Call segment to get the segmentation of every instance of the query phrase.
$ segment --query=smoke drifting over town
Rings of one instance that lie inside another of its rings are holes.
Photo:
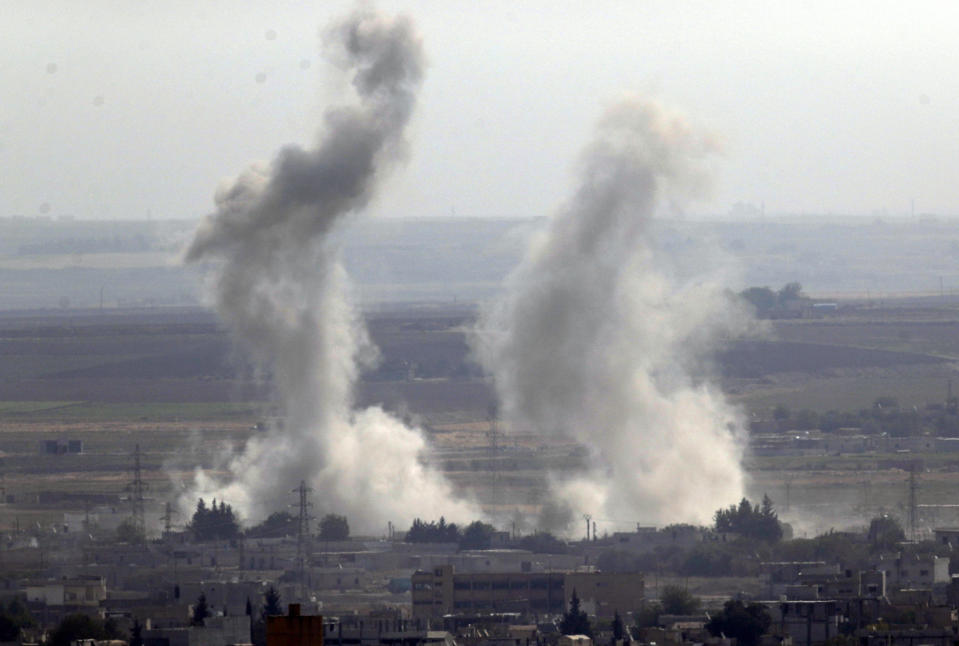
[[[238,340],[271,375],[285,415],[285,424],[249,441],[242,452],[224,463],[225,479],[200,471],[180,503],[191,506],[199,495],[229,500],[252,522],[288,505],[291,491],[301,480],[323,492],[322,512],[348,513],[351,524],[367,531],[385,526],[387,519],[401,524],[418,515],[431,516],[438,510],[457,520],[477,516],[469,504],[454,499],[444,476],[425,465],[423,435],[378,408],[354,410],[353,389],[361,368],[375,361],[377,353],[350,298],[349,285],[332,236],[349,217],[369,204],[384,173],[405,157],[404,132],[413,111],[423,71],[423,53],[412,26],[405,18],[388,19],[364,10],[328,30],[328,45],[352,77],[359,105],[328,109],[319,143],[313,148],[285,147],[268,168],[252,168],[216,194],[216,211],[201,225],[185,257],[191,262],[218,261],[214,292],[218,311]]]
[[[553,474],[551,509],[566,509],[565,519],[587,512],[598,518],[653,523],[708,522],[716,508],[738,500],[744,492],[740,414],[712,385],[692,379],[688,367],[702,358],[720,334],[738,331],[747,320],[708,276],[677,285],[650,244],[649,223],[659,205],[697,195],[707,182],[706,164],[715,144],[680,118],[653,104],[627,99],[606,112],[581,160],[579,185],[569,201],[530,246],[523,262],[509,278],[505,295],[485,312],[476,341],[481,361],[494,377],[505,420],[512,426],[574,439],[594,450],[588,471],[564,478]],[[555,528],[556,514],[542,522]]]

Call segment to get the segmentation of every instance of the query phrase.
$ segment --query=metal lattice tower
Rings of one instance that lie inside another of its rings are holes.
[[[495,516],[499,502],[498,487],[499,489],[499,463],[498,456],[499,448],[498,444],[499,438],[499,434],[497,426],[497,417],[498,413],[496,403],[491,403],[488,408],[488,412],[489,430],[487,434],[489,442],[490,497],[490,506],[492,510],[491,516]]]
[[[313,490],[305,485],[305,481],[301,481],[300,486],[291,491],[299,495],[299,506],[297,536],[297,550],[296,563],[298,579],[302,586],[306,581],[305,573],[306,567],[306,562],[310,532],[310,521],[312,517],[309,514],[309,509],[312,505],[308,500],[308,493]]]
[[[130,493],[132,519],[137,529],[142,533],[145,531],[144,492],[147,486],[143,483],[142,477],[140,445],[136,443],[134,455],[133,480],[129,483],[127,488]]]
[[[177,511],[173,510],[172,505],[168,500],[165,505],[165,509],[164,514],[161,518],[164,522],[164,531],[169,533],[172,529],[172,522],[174,517],[178,515]]]
[[[916,541],[918,529],[918,484],[917,473],[918,465],[914,463],[910,469],[909,478],[909,489],[908,508],[910,536],[911,540]]]

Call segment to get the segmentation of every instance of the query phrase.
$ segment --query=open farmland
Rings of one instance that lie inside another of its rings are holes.
[[[3,487],[15,502],[0,509],[0,525],[28,518],[53,520],[62,512],[107,500],[121,505],[135,447],[139,444],[155,507],[174,493],[177,481],[188,477],[196,465],[211,467],[279,413],[271,402],[269,383],[260,381],[210,313],[198,309],[162,310],[38,313],[0,316],[0,449],[3,453]],[[729,343],[714,357],[713,366],[727,392],[753,415],[765,415],[779,403],[795,408],[854,410],[869,406],[879,395],[890,395],[911,406],[943,400],[959,359],[959,316],[951,307],[890,308],[858,308],[825,319],[772,321],[766,337]],[[488,410],[493,397],[488,384],[470,359],[466,333],[475,315],[471,308],[428,306],[380,311],[367,316],[371,336],[381,352],[381,361],[357,387],[359,403],[381,405],[424,426],[435,448],[431,459],[442,467],[457,487],[475,491],[493,508],[531,511],[540,504],[546,466],[575,469],[583,457],[574,445],[507,429],[496,455],[488,450]],[[902,507],[904,471],[883,469],[879,457],[838,456],[830,460],[749,458],[752,494],[769,493],[801,532],[814,527],[807,520],[814,515],[829,526],[825,509],[838,503],[855,515],[877,510],[896,511]],[[943,505],[959,490],[959,458],[927,459],[922,492],[928,504]],[[45,440],[82,440],[83,455],[43,455],[40,449]],[[610,530],[631,524],[635,520],[610,521]]]

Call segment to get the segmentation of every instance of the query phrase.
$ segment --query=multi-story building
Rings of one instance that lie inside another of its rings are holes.
[[[429,571],[418,571],[412,575],[412,601],[414,618],[440,617],[447,614],[513,612],[534,615],[560,614],[565,611],[574,590],[580,599],[582,608],[589,613],[602,617],[611,617],[617,611],[624,613],[640,606],[644,592],[643,576],[636,574],[585,572],[555,572],[455,573],[452,565],[437,566]]]
[[[300,615],[300,604],[288,604],[288,615],[269,616],[266,620],[266,638],[267,646],[324,646],[324,621],[321,615]]]
[[[941,557],[931,554],[921,554],[905,552],[888,555],[880,555],[874,569],[884,571],[887,585],[892,589],[915,588],[927,589],[937,585],[944,585],[950,582],[949,566],[950,562],[950,557]]]
[[[106,597],[106,583],[104,577],[94,576],[81,576],[73,578],[54,581],[30,583],[26,587],[26,597],[29,602],[42,603],[48,606],[98,606]]]
[[[821,644],[838,635],[841,612],[839,604],[834,601],[810,600],[808,601],[785,601],[765,603],[772,621],[771,630],[783,637],[790,637],[794,646],[811,646],[815,644]]]

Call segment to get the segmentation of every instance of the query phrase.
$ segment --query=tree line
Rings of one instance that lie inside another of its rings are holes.
[[[201,497],[186,529],[192,532],[197,541],[229,540],[241,537],[256,538],[277,538],[296,535],[298,528],[298,518],[285,511],[275,512],[259,524],[241,532],[238,516],[232,507],[223,501],[217,502],[215,498],[209,507]],[[346,516],[330,513],[320,518],[317,537],[321,540],[347,540],[351,534]]]

